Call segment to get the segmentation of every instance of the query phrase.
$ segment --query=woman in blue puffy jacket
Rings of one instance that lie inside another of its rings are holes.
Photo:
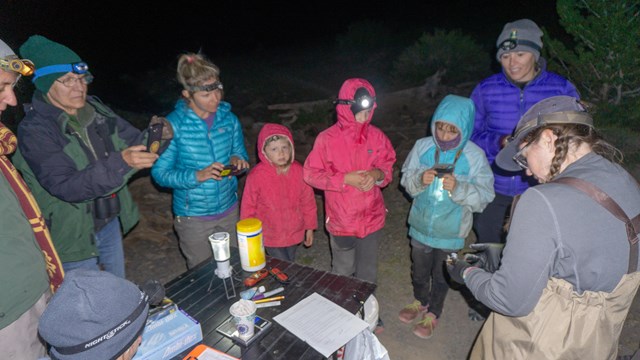
[[[174,226],[179,238],[180,247],[187,260],[187,267],[191,268],[210,257],[212,253],[207,237],[215,232],[228,232],[233,242],[236,238],[236,224],[239,219],[238,191],[238,182],[234,174],[249,167],[241,125],[237,117],[231,111],[231,104],[222,101],[223,86],[219,79],[219,68],[201,54],[188,53],[181,56],[178,61],[177,74],[178,80],[183,87],[182,97],[167,118],[173,127],[174,140],[154,165],[151,172],[154,179],[159,185],[173,189],[173,198]],[[229,171],[229,165],[235,171]]]
[[[505,171],[496,166],[494,160],[500,150],[506,143],[520,118],[529,108],[542,99],[559,95],[567,95],[578,98],[577,90],[573,84],[560,75],[547,71],[545,60],[539,55],[543,45],[541,37],[543,33],[535,23],[527,18],[506,24],[496,42],[497,48],[496,58],[502,67],[502,71],[483,80],[476,86],[471,95],[476,107],[475,123],[471,140],[484,150],[494,173],[494,182],[495,198],[483,212],[474,216],[474,229],[479,242],[503,243],[507,235],[503,230],[505,219],[508,213],[514,196],[521,194],[530,186],[535,184],[535,180],[529,177],[522,171],[514,172]],[[483,319],[474,314],[470,314],[471,319]]]

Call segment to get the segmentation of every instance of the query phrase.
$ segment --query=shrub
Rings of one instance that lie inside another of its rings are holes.
[[[491,58],[474,39],[458,30],[446,31],[437,28],[432,34],[426,32],[412,45],[403,51],[394,63],[392,73],[395,84],[406,86],[417,86],[423,84],[425,79],[442,69],[446,69],[446,74],[443,78],[444,83],[454,84],[481,79],[489,74]]]
[[[597,105],[596,121],[602,125],[620,125],[632,128],[640,128],[640,41],[640,2],[635,0],[558,0],[557,7],[560,23],[573,40],[571,49],[558,40],[548,39],[545,48],[551,67],[559,68],[579,89],[583,98]]]

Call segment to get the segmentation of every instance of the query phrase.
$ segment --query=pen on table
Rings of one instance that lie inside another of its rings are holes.
[[[276,296],[278,297],[266,298],[258,300],[254,300],[254,303],[257,304],[269,302],[275,301],[282,300],[286,297],[284,296]]]
[[[256,304],[256,308],[261,308],[277,306],[281,305],[281,302],[279,301],[270,301],[272,302],[268,302]]]
[[[252,300],[257,300],[270,297],[283,291],[284,291],[284,287],[280,287],[270,291],[257,294],[254,296],[253,296]]]

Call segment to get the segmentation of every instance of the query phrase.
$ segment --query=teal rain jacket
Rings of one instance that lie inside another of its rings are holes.
[[[402,168],[401,184],[413,199],[409,217],[409,235],[414,239],[433,248],[452,250],[462,249],[464,241],[472,226],[472,213],[482,211],[494,198],[493,184],[494,180],[492,172],[483,150],[469,140],[473,129],[475,110],[474,103],[470,99],[454,95],[448,95],[441,102],[434,113],[431,123],[431,132],[434,136],[425,137],[416,141]],[[454,164],[454,173],[457,183],[452,193],[442,188],[442,180],[438,177],[428,186],[422,185],[422,176],[425,170],[433,168],[436,164],[436,157],[439,164]],[[455,126],[461,131],[461,140],[456,148],[446,151],[439,148],[434,138],[436,131],[435,121],[443,121]]]

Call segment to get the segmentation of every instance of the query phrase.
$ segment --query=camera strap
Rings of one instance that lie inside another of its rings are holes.
[[[458,149],[454,158],[453,165],[455,169],[455,165],[462,153],[463,149],[463,147],[462,147]],[[439,164],[440,150],[436,145],[435,160],[435,164]]]

